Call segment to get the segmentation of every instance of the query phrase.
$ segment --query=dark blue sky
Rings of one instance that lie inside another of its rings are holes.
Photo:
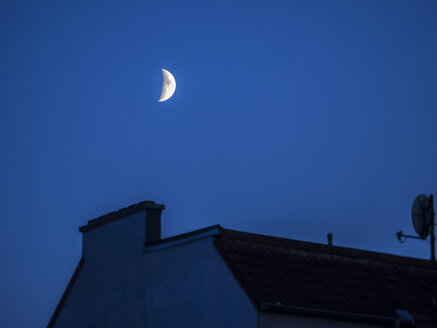
[[[333,232],[335,244],[398,254],[429,258],[429,244],[413,240],[401,245],[395,238],[396,231],[414,232],[410,222],[410,207],[416,194],[437,192],[437,2],[433,1],[302,1],[196,1],[81,2],[1,1],[0,7],[0,327],[45,327],[81,255],[81,236],[76,228],[88,220],[142,200],[154,200],[168,205],[163,215],[164,237],[219,223],[228,228],[326,243],[326,232]],[[161,67],[171,71],[177,80],[177,92],[168,102],[158,103],[161,85]]]

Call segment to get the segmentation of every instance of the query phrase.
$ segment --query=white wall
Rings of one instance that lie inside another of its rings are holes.
[[[149,253],[143,253],[145,213],[141,212],[126,218],[99,227],[84,234],[84,248],[85,264],[54,326],[55,328],[80,327],[106,328],[127,327],[257,327],[257,311],[227,268],[224,262],[213,245],[213,236],[189,243]]]
[[[258,328],[378,328],[387,327],[382,325],[358,323],[354,322],[329,319],[317,318],[284,314],[271,313],[267,312],[259,312],[258,321]]]

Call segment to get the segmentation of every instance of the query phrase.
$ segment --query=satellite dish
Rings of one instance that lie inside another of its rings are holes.
[[[431,257],[431,262],[436,263],[435,250],[435,235],[434,231],[435,221],[434,214],[435,216],[434,207],[434,198],[432,194],[428,197],[422,194],[416,197],[413,204],[412,209],[412,222],[415,230],[418,236],[406,235],[399,231],[396,235],[398,239],[401,243],[405,242],[409,238],[426,240],[427,236],[430,235]]]
[[[422,239],[426,239],[430,232],[430,225],[432,221],[432,216],[430,204],[430,199],[426,195],[422,194],[416,197],[413,204],[412,209],[412,221],[414,228],[416,232]]]

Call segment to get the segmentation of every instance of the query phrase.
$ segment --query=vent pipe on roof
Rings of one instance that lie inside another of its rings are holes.
[[[149,202],[146,207],[146,219],[145,244],[148,245],[153,244],[161,240],[161,216],[162,212],[165,208],[165,205],[157,204],[153,202]]]
[[[328,241],[328,245],[331,246],[333,245],[333,235],[332,233],[328,233],[327,236]]]

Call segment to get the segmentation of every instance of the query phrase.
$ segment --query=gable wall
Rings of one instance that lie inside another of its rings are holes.
[[[86,233],[84,237],[84,253],[85,263],[54,325],[55,328],[79,327],[108,328],[131,327],[256,327],[257,313],[255,308],[232,275],[213,245],[213,237],[209,237],[189,243],[148,253],[143,253],[144,231],[144,213],[137,213],[131,217],[113,222]]]

